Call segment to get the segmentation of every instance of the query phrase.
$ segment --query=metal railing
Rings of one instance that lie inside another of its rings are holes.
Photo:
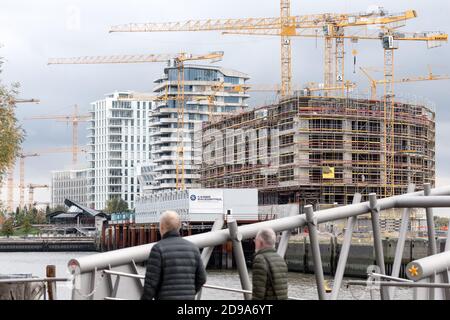
[[[251,292],[253,291],[234,288],[225,287],[221,286],[207,284],[203,284],[203,288],[210,289],[233,292],[238,293],[249,294],[253,293]],[[118,277],[116,278],[123,277],[121,276],[126,277],[143,280],[145,279],[145,275],[136,274],[132,274],[121,272],[107,270],[103,270],[104,274],[114,275]],[[127,299],[120,298],[114,297],[116,296],[112,296],[110,297],[106,297],[103,299],[108,300],[125,300]],[[113,295],[117,293],[117,287],[118,286],[114,286],[112,291]],[[305,300],[303,299],[292,297],[288,297],[289,300]],[[117,281],[117,285],[119,284],[119,281]]]
[[[41,278],[37,277],[32,278],[10,278],[0,279],[0,284],[11,284],[34,283],[42,283],[43,300],[47,300],[47,292],[48,290],[48,295],[51,300],[54,300],[56,297],[56,287],[54,284],[57,282],[67,282],[73,280],[69,278],[55,277],[43,277]]]
[[[429,184],[425,184],[425,191],[414,192],[414,185],[409,185],[407,194],[390,197],[378,200],[375,193],[369,194],[369,201],[361,203],[361,194],[356,193],[351,205],[326,209],[314,212],[312,206],[305,206],[303,211],[307,214],[300,214],[293,212],[291,216],[237,227],[236,221],[227,221],[228,229],[222,229],[224,222],[216,219],[212,231],[185,237],[200,248],[204,248],[202,255],[204,266],[208,263],[213,248],[231,240],[233,244],[233,251],[241,283],[244,298],[249,299],[250,283],[242,248],[242,240],[255,237],[260,228],[271,228],[276,232],[283,232],[278,248],[278,253],[284,257],[289,239],[290,231],[296,228],[307,226],[309,230],[310,243],[314,264],[314,270],[318,295],[319,299],[337,299],[341,287],[357,216],[369,213],[372,222],[373,242],[376,263],[380,274],[386,275],[380,227],[380,212],[387,209],[398,208],[403,208],[401,223],[391,276],[395,278],[399,276],[400,269],[408,228],[411,208],[426,208],[428,226],[428,230],[433,230],[433,207],[450,207],[450,186],[438,188],[431,190]],[[139,299],[144,288],[140,277],[121,277],[103,271],[106,270],[139,276],[137,264],[147,260],[154,243],[149,244],[81,257],[69,261],[69,268],[74,274],[74,287],[72,294],[72,299],[103,299],[107,297],[116,298]],[[346,230],[340,253],[331,294],[326,293],[321,258],[317,234],[318,224],[340,219],[347,219]],[[395,288],[380,286],[381,299],[389,299],[394,296]],[[446,250],[450,250],[450,237],[447,236]],[[430,232],[429,237],[429,246],[435,240]],[[427,298],[442,297],[442,293],[434,296],[434,292]],[[417,291],[414,297],[419,299],[423,298]],[[448,271],[446,280],[442,280],[448,282]],[[430,251],[431,255],[437,253]]]

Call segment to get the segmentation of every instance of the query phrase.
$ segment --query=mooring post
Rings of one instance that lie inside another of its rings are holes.
[[[113,250],[113,233],[112,228],[110,225],[108,228],[108,249],[106,250],[110,251]]]
[[[247,269],[245,258],[241,240],[242,240],[242,235],[238,231],[237,221],[233,219],[233,220],[228,219],[228,227],[233,246],[233,251],[236,262],[236,264],[239,274],[240,278],[241,286],[243,290],[252,290],[250,281]],[[251,294],[247,293],[244,293],[244,300],[251,300]]]
[[[373,236],[373,240],[375,252],[376,262],[380,270],[380,274],[386,275],[383,250],[381,234],[380,225],[380,208],[378,204],[377,205],[377,200],[376,193],[369,193],[369,208],[371,213],[371,217]],[[381,300],[389,300],[389,295],[388,291],[386,287],[381,287],[380,290]]]
[[[122,240],[122,247],[125,248],[127,247],[128,237],[127,238],[128,232],[128,228],[124,223],[123,227]]]
[[[312,205],[307,205],[303,208],[305,208],[306,221],[307,223],[309,234],[311,251],[313,259],[314,265],[314,269],[316,281],[319,300],[325,300],[326,298],[324,279],[321,257],[320,252],[320,246],[318,237],[317,226],[317,222],[314,216]]]
[[[209,261],[212,253],[215,247],[211,246],[212,247],[207,247],[203,248],[201,255],[201,257],[205,270]],[[223,218],[221,217],[222,218],[217,218],[214,222],[213,227],[212,225],[211,231],[214,231],[219,230],[223,228],[224,222]],[[202,289],[200,289],[197,295],[196,299],[199,300],[201,299],[202,291]]]
[[[47,281],[48,299],[49,300],[57,300],[56,282],[54,281]],[[49,278],[55,278],[56,276],[56,266],[54,265],[47,265],[46,268],[46,277]]]
[[[339,255],[339,259],[336,271],[330,300],[336,300],[338,297],[344,274],[349,252],[351,245],[353,231],[357,218],[352,216],[347,219],[346,230],[345,228],[344,238]],[[355,193],[353,199],[353,204],[360,203],[361,199],[361,193]]]

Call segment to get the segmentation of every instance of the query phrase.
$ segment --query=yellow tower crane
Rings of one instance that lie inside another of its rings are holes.
[[[34,157],[39,156],[39,154],[32,152],[28,153],[21,153],[19,156],[20,159],[19,166],[19,207],[22,209],[25,205],[25,197],[24,193],[25,187],[25,159],[29,157]]]
[[[7,177],[7,182],[6,186],[7,190],[7,207],[8,211],[12,211],[14,210],[13,206],[14,200],[13,196],[14,180],[14,164],[13,164],[8,168]],[[9,99],[7,102],[10,106],[14,105],[18,103],[40,103],[40,101],[41,100],[32,98],[33,99],[12,98],[14,99]]]
[[[410,10],[399,14],[394,14],[390,15],[383,11],[364,14],[359,13],[349,14],[329,14],[331,13],[309,15],[295,16],[291,16],[291,9],[290,0],[280,0],[280,16],[272,18],[219,19],[191,20],[180,22],[150,23],[133,23],[122,25],[112,26],[109,32],[153,32],[182,31],[224,31],[227,33],[279,36],[281,48],[281,97],[287,96],[292,93],[292,74],[291,37],[301,34],[306,34],[313,35],[317,28],[324,28],[331,25],[337,28],[352,27],[358,27],[368,25],[393,23],[410,19],[415,18],[416,14],[414,10]],[[343,51],[341,60],[343,62]],[[325,86],[331,86],[330,83]]]
[[[29,210],[31,210],[34,204],[34,190],[40,188],[44,188],[48,189],[49,187],[49,185],[45,184],[33,184],[31,183],[27,185],[29,191],[28,196],[29,194],[28,202]]]
[[[435,75],[433,74],[430,66],[428,66],[429,72],[426,76],[406,77],[407,78],[395,79],[394,78],[393,83],[405,83],[425,81],[444,80],[450,80],[450,75]],[[379,80],[375,80],[371,75],[368,68],[359,67],[359,69],[365,74],[369,81],[370,85],[370,92],[371,100],[377,100],[377,88],[378,84],[385,84],[387,80],[383,79]]]
[[[439,31],[421,32],[417,32],[413,33],[409,32],[398,31],[392,28],[382,26],[379,30],[358,30],[355,34],[335,35],[335,37],[343,39],[351,39],[352,41],[365,40],[381,40],[382,45],[384,52],[384,96],[383,100],[384,110],[384,143],[385,149],[384,176],[385,196],[390,196],[394,194],[395,186],[395,168],[394,119],[395,115],[394,108],[395,101],[394,100],[394,52],[398,47],[396,41],[416,41],[425,42],[429,48],[434,48],[440,46],[448,41],[448,34]],[[297,35],[302,37],[305,35]]]
[[[75,166],[78,160],[77,158],[78,150],[78,126],[80,122],[85,122],[90,120],[91,116],[87,114],[85,115],[80,115],[78,112],[78,106],[74,104],[74,109],[73,114],[69,115],[52,115],[36,116],[24,118],[24,120],[53,120],[61,122],[65,122],[72,125],[72,164]]]
[[[44,154],[63,153],[68,152],[73,152],[73,149],[70,147],[62,147],[58,148],[53,148],[23,153],[25,152],[19,153],[19,207],[24,209],[25,203],[25,187],[26,189],[25,180],[25,159],[31,157],[35,157],[40,156]],[[14,175],[14,171],[10,171],[8,178],[8,191],[7,195],[8,203],[8,208],[10,211],[14,210],[14,181],[13,177]],[[78,153],[87,151],[86,147],[79,147],[76,152]]]
[[[232,88],[232,91],[237,92],[276,92],[279,96],[281,92],[281,85],[266,85],[262,84],[260,85],[246,84],[244,85],[237,85]],[[293,92],[300,91],[305,92],[305,95],[309,96],[313,93],[322,91],[325,92],[330,91],[334,91],[342,88],[342,86],[336,86],[326,87],[323,85],[318,84],[314,82],[310,82],[303,86],[297,85],[292,85]],[[347,80],[343,85],[344,89],[348,91],[355,88],[356,84]]]
[[[401,32],[386,28],[384,32],[379,33],[378,38],[381,39],[384,52],[384,96],[383,100],[384,110],[384,141],[385,151],[384,172],[385,196],[392,196],[395,192],[395,136],[394,132],[395,114],[395,100],[394,85],[395,81],[394,72],[394,52],[398,47],[395,41],[421,41],[427,43],[428,48],[434,48],[439,46],[448,41],[448,34],[440,32],[429,32],[413,33]]]
[[[177,111],[177,135],[176,180],[176,189],[185,190],[185,183],[184,134],[185,87],[184,83],[185,79],[184,74],[184,63],[188,61],[205,60],[218,61],[224,56],[222,51],[211,52],[211,53],[196,55],[183,52],[176,54],[159,54],[137,55],[123,55],[101,56],[89,56],[69,58],[63,58],[49,59],[48,64],[103,64],[126,63],[166,62],[173,63],[177,70],[177,93],[176,97]]]

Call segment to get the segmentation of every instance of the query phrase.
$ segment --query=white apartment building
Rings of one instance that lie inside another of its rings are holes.
[[[78,203],[87,207],[88,201],[88,177],[89,169],[71,169],[67,170],[52,171],[51,188],[51,207],[64,206],[64,200],[67,199]]]
[[[243,86],[250,77],[245,74],[237,71],[214,66],[184,65],[184,124],[181,131],[178,130],[178,108],[176,99],[178,91],[178,75],[179,69],[173,65],[168,65],[164,70],[164,75],[158,79],[154,81],[156,85],[153,91],[156,97],[168,97],[168,99],[155,102],[150,115],[150,142],[151,148],[150,161],[139,166],[138,178],[145,191],[150,192],[181,188],[184,180],[184,189],[200,188],[200,175],[198,171],[201,160],[201,139],[195,139],[195,133],[200,133],[202,123],[208,120],[210,114],[215,117],[238,112],[248,107],[246,100],[249,96],[241,90],[234,89]],[[179,152],[181,144],[179,136],[180,132],[183,140],[183,158]],[[179,171],[177,177],[177,162]]]
[[[149,119],[150,111],[153,107],[152,96],[138,94],[128,91],[107,94],[104,99],[92,102],[90,112],[92,117],[88,129],[88,137],[90,170],[89,175],[88,206],[98,210],[104,209],[108,200],[115,198],[121,198],[128,203],[129,209],[133,209],[136,197],[140,194],[140,188],[135,175],[136,166],[149,160]]]

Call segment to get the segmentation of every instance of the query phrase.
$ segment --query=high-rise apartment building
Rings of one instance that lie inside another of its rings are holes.
[[[64,170],[52,171],[51,196],[51,203],[52,207],[60,206],[64,206],[65,198],[85,206],[88,204],[88,177],[89,169],[70,169],[68,170]]]
[[[90,147],[90,170],[88,178],[89,187],[88,192],[88,205],[98,210],[104,209],[108,200],[115,198],[120,198],[126,201],[130,209],[134,209],[134,201],[139,194],[140,190],[135,174],[136,165],[149,160],[149,117],[153,104],[151,96],[139,95],[126,91],[108,94],[105,98],[92,103],[90,112],[92,116],[88,130],[88,143]]]
[[[194,138],[195,132],[201,133],[202,124],[208,120],[210,115],[217,117],[221,115],[229,115],[241,111],[247,107],[246,100],[249,96],[241,89],[235,89],[244,86],[249,77],[244,73],[215,66],[185,65],[182,74],[177,66],[169,65],[164,70],[164,75],[155,81],[154,93],[158,101],[153,106],[150,116],[150,142],[151,148],[150,161],[139,167],[139,178],[144,189],[149,192],[180,188],[184,180],[183,188],[198,188],[200,184],[199,166],[201,162],[201,140]],[[179,102],[177,98],[179,79],[182,79],[184,87],[184,98],[183,125],[179,120]],[[182,138],[183,156],[179,153]]]

